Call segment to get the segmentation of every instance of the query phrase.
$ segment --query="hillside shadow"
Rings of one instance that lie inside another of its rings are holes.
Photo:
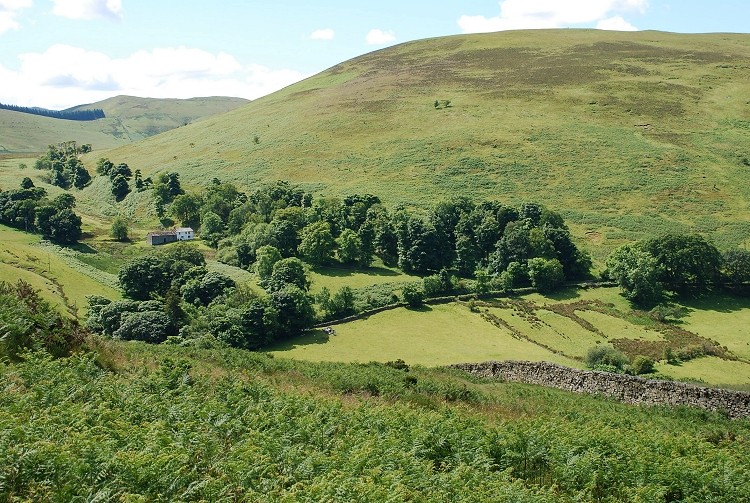
[[[288,351],[297,348],[312,345],[325,344],[330,341],[330,336],[321,329],[317,329],[306,333],[291,340],[285,341],[276,345],[269,350],[272,351]]]
[[[80,253],[89,254],[96,254],[99,252],[94,248],[87,244],[78,242],[80,243],[70,244],[67,248],[74,250]]]
[[[338,278],[351,277],[355,275],[363,275],[377,277],[396,277],[401,276],[401,273],[382,267],[375,266],[364,269],[357,268],[337,267],[316,267],[313,271],[325,277]]]
[[[543,296],[552,300],[560,301],[569,300],[575,299],[580,297],[579,290],[577,287],[570,287],[561,290],[549,293],[545,293]]]
[[[686,307],[695,310],[699,310],[713,311],[725,313],[729,313],[739,311],[745,309],[750,309],[750,298],[731,295],[724,293],[720,293],[712,295],[694,298],[680,298],[679,302]]]

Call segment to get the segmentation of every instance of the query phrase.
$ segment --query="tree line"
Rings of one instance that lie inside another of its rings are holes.
[[[75,197],[68,193],[63,193],[51,199],[47,198],[47,191],[43,188],[34,186],[33,181],[26,176],[22,181],[19,189],[5,190],[0,189],[0,223],[28,232],[37,233],[48,239],[61,244],[68,244],[76,242],[82,236],[81,219],[74,211],[75,203]]]
[[[73,187],[81,189],[90,183],[91,177],[80,158],[80,154],[88,153],[92,148],[90,144],[79,145],[74,141],[68,141],[53,145],[49,145],[46,153],[38,158],[34,166],[36,169],[49,171],[44,177],[45,181],[53,185],[66,189]]]
[[[37,107],[25,107],[0,103],[0,109],[9,110],[29,114],[59,119],[78,121],[90,121],[105,118],[105,114],[103,110],[99,108],[94,109],[76,110],[63,110],[59,111],[46,109]]]

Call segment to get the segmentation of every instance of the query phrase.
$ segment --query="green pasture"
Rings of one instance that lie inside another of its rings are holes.
[[[408,363],[430,366],[464,362],[513,359],[540,360],[551,361],[571,366],[581,366],[578,362],[555,354],[530,342],[515,338],[508,332],[495,327],[462,305],[449,304],[413,309],[402,308],[373,315],[366,319],[335,326],[335,335],[330,336],[319,330],[272,349],[271,354],[297,359],[316,361],[382,362],[402,359]]]
[[[347,267],[316,267],[310,270],[311,293],[316,293],[325,287],[333,294],[345,285],[355,289],[386,283],[404,283],[416,281],[422,281],[420,277],[411,275],[395,268],[389,268],[378,263],[366,269],[355,269]]]
[[[72,255],[63,255],[57,247],[40,245],[40,237],[0,225],[0,279],[10,282],[22,279],[41,291],[42,296],[71,312],[83,313],[87,305],[86,295],[100,295],[112,299],[118,299],[121,295],[118,290],[107,284],[109,277],[99,274],[98,270],[79,261]]]
[[[355,321],[333,326],[336,335],[330,335],[318,330],[273,348],[273,355],[313,361],[339,361],[343,362],[392,361],[397,359],[429,366],[463,362],[511,359],[554,362],[583,368],[583,359],[590,348],[600,344],[613,344],[631,356],[645,355],[661,361],[665,346],[677,351],[713,341],[730,350],[725,358],[703,356],[675,365],[660,363],[657,371],[674,378],[701,380],[711,384],[741,386],[750,381],[750,363],[746,357],[750,334],[743,320],[750,315],[750,305],[736,298],[719,298],[727,305],[735,305],[733,310],[718,311],[693,309],[686,318],[671,325],[660,324],[645,313],[632,310],[621,298],[615,287],[562,292],[557,298],[533,294],[518,298],[476,303],[475,313],[464,303],[427,306],[421,309],[398,308]],[[733,327],[729,332],[721,327]]]

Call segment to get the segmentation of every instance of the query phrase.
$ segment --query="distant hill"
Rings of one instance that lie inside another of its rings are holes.
[[[241,108],[109,152],[112,158],[143,170],[144,175],[166,170],[179,170],[186,184],[205,184],[209,174],[249,187],[273,179],[288,179],[327,194],[371,192],[390,202],[412,202],[425,205],[451,195],[491,197],[510,202],[535,200],[563,211],[579,238],[603,250],[630,239],[672,230],[704,232],[723,246],[750,240],[750,35],[726,34],[686,35],[657,32],[614,32],[590,30],[534,30],[437,38],[402,44],[355,58]]]
[[[85,121],[101,119],[105,117],[104,113],[102,109],[87,108],[72,110],[53,110],[37,107],[24,107],[0,103],[0,109],[8,110],[58,119],[81,121]]]
[[[49,117],[55,113],[29,114],[29,109],[21,111],[0,108],[0,154],[36,153],[44,150],[47,145],[70,140],[80,143],[91,143],[95,149],[110,148],[142,139],[195,121],[208,116],[225,112],[246,104],[248,100],[239,98],[215,97],[184,99],[156,99],[119,96],[96,103],[81,105],[57,112],[58,117]],[[80,122],[63,119],[85,115],[91,110],[101,110],[106,118]]]

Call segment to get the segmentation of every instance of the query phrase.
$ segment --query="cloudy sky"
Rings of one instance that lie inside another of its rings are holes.
[[[61,109],[122,94],[150,97],[187,97],[221,95],[257,98],[352,57],[390,45],[422,38],[456,34],[531,28],[594,28],[616,30],[658,30],[689,33],[700,32],[750,32],[750,0],[264,0],[195,0],[0,0],[0,103]]]

